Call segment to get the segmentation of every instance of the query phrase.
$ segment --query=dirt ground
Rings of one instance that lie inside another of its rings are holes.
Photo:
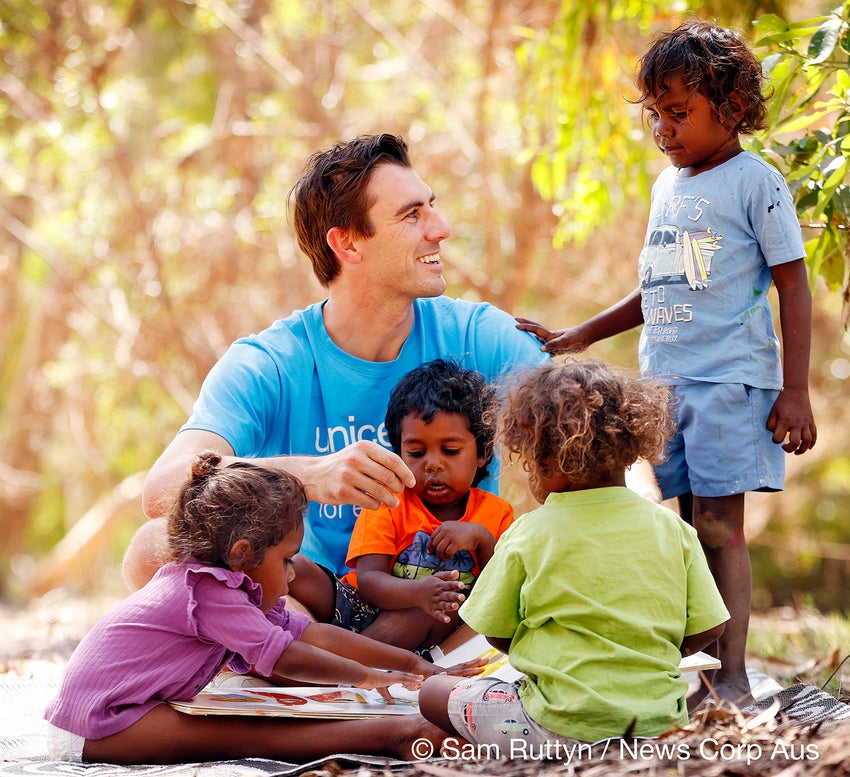
[[[846,724],[826,730],[802,732],[790,721],[770,712],[748,717],[735,710],[720,709],[702,712],[684,729],[674,730],[660,739],[612,746],[603,751],[601,746],[513,754],[514,758],[496,757],[492,751],[458,743],[446,751],[443,759],[421,762],[394,772],[402,777],[460,777],[466,774],[507,777],[579,775],[583,777],[687,775],[693,777],[715,777],[737,775],[773,777],[834,777],[850,775],[850,725]],[[55,591],[23,609],[0,604],[0,682],[10,678],[60,679],[66,661],[81,637],[116,600],[118,596],[78,597]],[[311,777],[334,777],[347,771],[332,764]],[[346,772],[346,777],[370,777],[368,770]]]
[[[58,589],[24,606],[15,607],[0,601],[0,680],[10,677],[52,679],[60,679],[66,661],[81,638],[108,609],[120,599],[118,595],[75,596]]]

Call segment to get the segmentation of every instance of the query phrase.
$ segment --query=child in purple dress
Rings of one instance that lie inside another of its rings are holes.
[[[438,746],[444,735],[417,714],[351,721],[313,721],[259,717],[191,716],[174,710],[167,701],[192,699],[225,665],[237,672],[289,678],[300,683],[344,684],[381,690],[397,682],[413,690],[438,669],[412,653],[327,624],[313,623],[302,613],[286,610],[282,599],[294,575],[292,558],[299,550],[303,534],[302,516],[308,503],[301,483],[289,474],[242,462],[219,469],[220,455],[208,451],[195,458],[190,480],[185,484],[169,520],[169,546],[173,560],[161,568],[150,582],[111,611],[87,634],[71,657],[59,694],[47,708],[49,754],[53,760],[122,763],[168,763],[258,757],[296,761],[313,759],[336,752],[359,752],[411,757],[411,742],[426,736]]]

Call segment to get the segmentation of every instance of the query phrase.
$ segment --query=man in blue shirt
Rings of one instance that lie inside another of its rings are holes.
[[[439,247],[452,231],[434,206],[435,195],[411,167],[404,140],[387,134],[359,137],[313,155],[292,192],[295,229],[300,247],[311,259],[316,276],[327,289],[328,298],[271,325],[266,331],[236,341],[208,374],[192,414],[151,469],[143,491],[144,510],[151,520],[139,530],[125,556],[124,577],[133,589],[144,583],[160,563],[166,517],[195,453],[212,448],[223,454],[223,465],[247,459],[285,470],[301,478],[311,502],[302,550],[311,559],[342,575],[350,531],[360,509],[396,504],[404,486],[413,486],[413,475],[390,449],[383,425],[389,392],[406,372],[437,357],[450,358],[494,381],[511,369],[549,360],[534,337],[516,329],[514,318],[492,306],[446,297]],[[481,486],[495,491],[498,471]]]

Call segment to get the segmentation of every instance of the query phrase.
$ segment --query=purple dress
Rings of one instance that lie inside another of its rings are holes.
[[[164,565],[147,585],[130,596],[100,620],[82,640],[71,657],[57,697],[46,707],[45,718],[54,726],[89,739],[101,739],[128,728],[159,703],[171,700],[188,700],[209,683],[225,665],[242,674],[253,668],[260,674],[269,675],[284,650],[301,636],[310,621],[306,615],[284,609],[283,600],[266,615],[259,608],[262,589],[243,573],[193,562]]]

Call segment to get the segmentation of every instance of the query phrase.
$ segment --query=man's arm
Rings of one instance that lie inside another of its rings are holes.
[[[168,515],[181,487],[191,473],[191,463],[194,456],[206,450],[215,450],[223,457],[223,463],[229,463],[233,456],[233,451],[229,443],[217,434],[200,430],[189,430],[178,434],[163,452],[148,473],[143,489],[142,500],[144,513],[149,518],[164,517]]]
[[[123,576],[129,588],[134,591],[147,583],[159,567],[169,559],[166,519],[170,512],[182,486],[190,475],[192,458],[201,452],[212,449],[222,455],[222,467],[238,461],[247,461],[288,472],[301,480],[310,499],[330,504],[356,504],[373,509],[384,503],[394,506],[398,501],[396,494],[416,481],[400,458],[373,442],[363,441],[328,456],[281,456],[259,459],[237,458],[230,444],[218,434],[202,430],[185,430],[177,435],[151,468],[145,483],[142,496],[144,513],[152,520],[139,529],[128,547],[123,560]]]
[[[295,475],[304,485],[309,499],[328,504],[352,504],[374,510],[384,503],[394,508],[398,503],[398,493],[415,484],[413,475],[399,457],[374,442],[361,441],[334,453],[323,456],[278,456],[260,459],[236,457],[230,444],[218,434],[202,430],[186,430],[177,434],[150,470],[143,491],[143,509],[148,518],[167,516],[183,483],[189,475],[193,457],[204,450],[213,449],[222,454],[222,467],[238,461],[248,461]]]

